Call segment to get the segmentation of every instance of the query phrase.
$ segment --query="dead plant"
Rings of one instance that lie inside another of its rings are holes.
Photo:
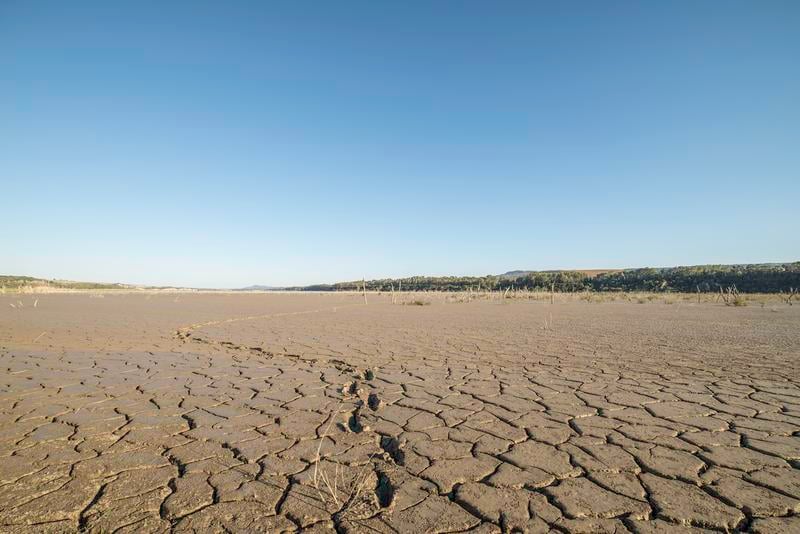
[[[372,452],[365,463],[354,476],[348,476],[349,467],[335,460],[325,459],[326,463],[334,465],[332,474],[322,466],[322,446],[330,431],[332,425],[340,411],[339,409],[343,402],[343,398],[333,410],[320,440],[314,460],[314,468],[312,482],[320,500],[331,511],[332,515],[340,520],[349,514],[356,513],[355,508],[360,505],[370,506],[370,502],[364,502],[364,490],[370,477],[374,472],[372,462],[379,449]],[[343,393],[347,392],[349,388],[345,387]]]
[[[726,306],[732,306],[739,307],[747,305],[746,299],[740,294],[735,285],[732,285],[724,290],[720,286],[720,297],[723,301]]]
[[[790,287],[788,293],[781,292],[782,297],[788,305],[792,306],[792,299],[796,297],[798,294],[798,288],[796,288]]]

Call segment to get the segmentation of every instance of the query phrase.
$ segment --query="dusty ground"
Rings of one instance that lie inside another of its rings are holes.
[[[750,530],[764,532],[800,532],[800,306],[730,308],[712,304],[545,302],[435,302],[429,306],[390,305],[388,297],[345,295],[91,295],[0,295],[0,531],[138,532],[330,530],[361,532],[494,532],[498,531],[643,532]]]

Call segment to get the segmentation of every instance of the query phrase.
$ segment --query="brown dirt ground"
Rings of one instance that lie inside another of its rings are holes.
[[[254,531],[439,532],[692,532],[713,531],[800,532],[800,306],[730,307],[714,304],[558,301],[448,303],[434,296],[429,306],[391,305],[389,296],[338,294],[110,294],[0,295],[0,527],[1,532],[250,532]]]

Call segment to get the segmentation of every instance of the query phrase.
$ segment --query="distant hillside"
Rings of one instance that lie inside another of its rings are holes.
[[[0,275],[0,290],[9,290],[13,291],[37,289],[56,289],[79,290],[112,289],[128,289],[135,286],[116,283],[100,283],[62,280],[49,280],[26,276]]]
[[[800,262],[790,263],[683,266],[679,267],[600,270],[544,271],[510,271],[501,275],[490,275],[479,277],[434,277],[418,276],[399,279],[366,280],[366,290],[381,291],[397,290],[416,291],[468,291],[517,289],[532,290],[554,290],[562,292],[587,291],[601,291],[714,292],[734,286],[741,292],[761,292],[770,293],[787,292],[800,287]],[[321,291],[360,290],[364,284],[361,280],[331,284],[322,284],[295,289]]]
[[[524,276],[535,271],[515,270],[513,271],[509,271],[499,275],[498,274],[499,278],[506,279],[515,279]]]

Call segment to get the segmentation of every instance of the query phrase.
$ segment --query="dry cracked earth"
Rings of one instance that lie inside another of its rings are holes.
[[[368,306],[357,295],[212,294],[0,295],[0,532],[256,532],[260,531],[421,532],[800,532],[800,306],[729,308],[719,305],[486,301],[409,306],[392,305],[388,296],[371,295]]]

